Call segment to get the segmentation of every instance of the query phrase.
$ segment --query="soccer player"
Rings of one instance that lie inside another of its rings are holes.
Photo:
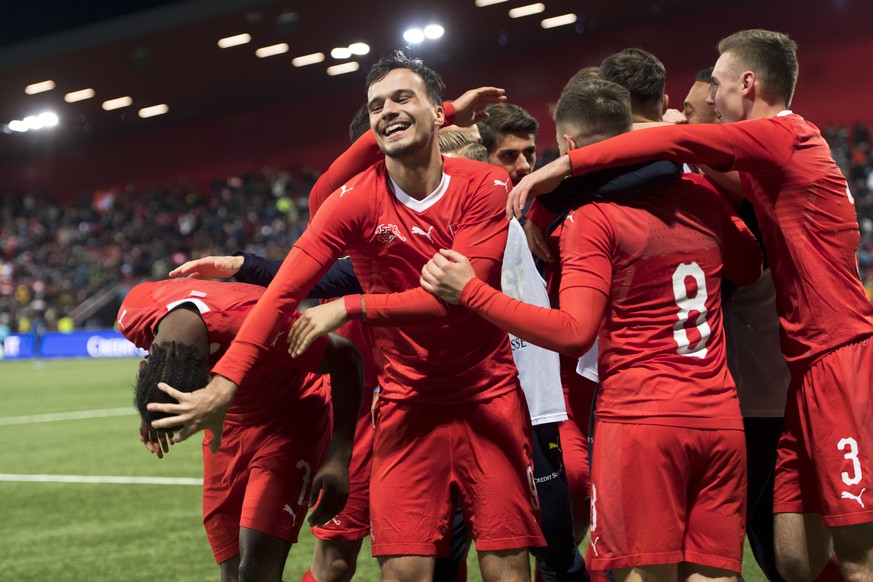
[[[203,501],[204,526],[224,581],[245,580],[280,580],[289,549],[296,540],[308,508],[322,495],[309,519],[311,526],[327,522],[342,508],[348,493],[349,465],[355,421],[361,398],[360,354],[355,346],[339,336],[329,336],[297,359],[290,358],[283,341],[271,347],[258,368],[243,381],[225,420],[224,435],[220,448],[208,437],[203,442],[204,476]],[[201,387],[208,381],[210,367],[223,355],[264,289],[244,284],[180,279],[138,284],[125,298],[118,314],[119,330],[136,345],[150,352],[141,363],[136,388],[136,404],[142,416],[141,439],[159,457],[167,452],[166,435],[157,433],[147,423],[162,416],[146,409],[150,402],[174,403],[173,397],[184,400],[184,393]],[[332,397],[320,377],[307,372],[330,373]],[[176,389],[165,388],[159,391],[159,383],[172,383]],[[331,431],[331,404],[334,422]]]
[[[464,257],[453,251],[442,251],[423,269],[422,284],[449,302],[461,304],[522,338],[575,357],[589,348],[599,330],[600,391],[597,399],[592,472],[591,546],[594,570],[612,569],[618,581],[652,575],[653,579],[734,578],[741,568],[745,499],[745,461],[741,416],[725,361],[719,291],[722,274],[742,284],[756,279],[761,270],[757,242],[706,180],[689,175],[658,191],[622,197],[621,202],[592,202],[572,212],[565,221],[561,241],[562,274],[559,310],[544,309],[512,300],[475,277]],[[631,130],[628,90],[600,79],[571,89],[557,103],[555,115],[559,131],[578,144]],[[693,192],[699,197],[693,204],[686,198]]]
[[[311,528],[316,540],[312,567],[303,575],[302,582],[344,582],[353,578],[360,548],[370,529],[369,489],[373,435],[371,415],[372,395],[378,386],[376,368],[369,332],[360,321],[349,321],[336,332],[350,339],[361,348],[364,362],[364,397],[356,431],[350,471],[350,487],[349,496],[343,511],[323,525]],[[356,114],[350,125],[350,135],[353,145],[337,159],[317,181],[310,194],[310,213],[314,216],[326,198],[350,179],[384,157],[369,126],[369,115],[365,105]],[[170,276],[191,276],[215,278],[233,277],[240,282],[266,286],[272,281],[281,265],[281,261],[270,261],[249,253],[238,253],[231,257],[205,257],[187,262],[171,272]],[[455,123],[448,131],[467,142],[472,137],[468,128],[476,128],[475,122],[486,115],[483,110],[489,105],[505,99],[504,90],[493,87],[480,87],[466,92],[452,102],[445,102],[446,124]],[[309,298],[327,299],[349,294],[362,293],[349,259],[340,259],[309,292]],[[459,571],[465,572],[467,532],[462,520],[456,517],[449,555],[435,560],[434,582],[455,581]],[[439,135],[441,145],[447,129],[441,129]]]
[[[155,422],[156,427],[184,424],[175,438],[181,440],[204,427],[220,438],[222,414],[241,380],[249,373],[273,338],[288,331],[294,308],[309,288],[347,248],[365,293],[329,305],[338,306],[334,328],[349,319],[365,320],[372,325],[375,345],[387,360],[380,373],[380,395],[373,412],[375,428],[371,494],[373,553],[380,558],[383,579],[411,580],[429,577],[451,512],[453,497],[459,499],[477,545],[484,580],[525,580],[529,577],[526,547],[544,544],[537,522],[538,502],[531,478],[530,428],[506,333],[463,310],[447,306],[418,286],[419,271],[437,248],[448,246],[472,254],[478,275],[497,285],[507,234],[507,222],[503,215],[509,178],[502,170],[470,160],[440,157],[436,133],[444,118],[439,77],[422,63],[399,53],[381,59],[368,74],[368,108],[372,127],[385,159],[348,182],[324,202],[230,348],[214,369],[214,379],[177,416]],[[304,346],[295,341],[290,348],[296,357]]]
[[[873,427],[867,418],[873,396],[873,309],[858,276],[856,254],[859,236],[853,198],[817,127],[788,110],[797,77],[796,43],[782,33],[756,29],[740,31],[722,40],[712,77],[713,86],[710,98],[721,118],[721,125],[685,125],[650,129],[576,150],[531,174],[518,185],[508,205],[508,213],[520,209],[531,194],[552,189],[565,175],[657,158],[706,164],[720,170],[738,169],[746,194],[758,217],[776,289],[782,349],[792,374],[785,417],[786,426],[779,443],[774,505],[777,564],[786,580],[814,579],[830,559],[829,537],[846,580],[869,580],[873,574],[873,507],[868,507],[873,486]]]
[[[539,126],[538,121],[522,108],[511,103],[500,103],[487,107],[488,118],[477,124],[482,142],[488,153],[488,162],[506,170],[514,184],[534,169],[536,162],[536,136]]]

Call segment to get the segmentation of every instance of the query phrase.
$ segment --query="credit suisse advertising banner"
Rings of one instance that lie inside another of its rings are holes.
[[[34,334],[10,334],[2,341],[0,358],[9,360],[35,358],[102,358],[143,357],[147,352],[136,347],[116,330],[92,330],[66,333],[56,332],[47,332],[40,337],[38,342]]]

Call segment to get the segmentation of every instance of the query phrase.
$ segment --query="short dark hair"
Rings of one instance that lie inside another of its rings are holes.
[[[369,118],[369,112],[366,103],[358,109],[350,123],[349,132],[350,141],[354,142],[364,134],[371,129]]]
[[[581,83],[595,79],[597,79],[599,75],[599,67],[595,66],[587,66],[576,72],[567,82],[561,92],[562,95],[575,85]]]
[[[397,69],[407,69],[419,76],[423,81],[428,99],[435,105],[442,105],[445,86],[440,76],[426,65],[423,60],[411,58],[398,50],[380,58],[372,67],[366,77],[366,84],[367,90],[374,83],[381,80],[391,71]]]
[[[695,78],[695,82],[711,84],[712,80],[712,75],[714,68],[713,66],[710,66],[700,70]]]
[[[207,355],[190,344],[171,342],[167,343],[152,343],[145,364],[138,374],[135,387],[134,403],[142,419],[148,423],[171,415],[167,413],[146,410],[149,402],[169,403],[177,403],[177,401],[157,387],[158,382],[165,382],[181,392],[192,392],[205,386],[210,380],[210,369]]]
[[[601,62],[598,75],[600,79],[613,82],[625,88],[630,92],[631,106],[634,111],[662,106],[666,82],[666,71],[662,62],[652,54],[639,48],[627,48],[606,58]]]
[[[586,135],[597,136],[599,141],[632,130],[632,119],[629,90],[619,85],[599,78],[575,84],[563,94],[556,105],[553,114],[556,125],[567,124],[577,127],[580,132]]]
[[[743,70],[752,70],[760,80],[763,91],[771,95],[784,98],[787,106],[791,104],[798,74],[798,64],[796,55],[797,43],[783,33],[759,29],[750,29],[737,32],[721,40],[718,46],[719,55],[729,51],[734,56],[736,64]]]
[[[536,134],[539,127],[539,122],[520,106],[509,103],[497,103],[485,108],[488,116],[485,120],[477,124],[482,139],[482,143],[489,152],[497,145],[499,136],[503,134]]]

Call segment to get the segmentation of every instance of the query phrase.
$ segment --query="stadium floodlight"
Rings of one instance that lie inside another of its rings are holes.
[[[328,75],[333,76],[349,73],[359,70],[360,66],[358,62],[354,61],[328,67],[326,71]]]
[[[502,3],[506,2],[508,0],[475,0],[475,6],[480,7],[484,7]]]
[[[22,133],[27,132],[29,128],[26,123],[22,120],[13,120],[8,123],[8,128],[13,131]]]
[[[303,55],[292,59],[292,65],[296,67],[301,67],[305,66],[319,63],[325,61],[325,55],[320,52]]]
[[[246,33],[236,35],[232,36],[223,38],[217,41],[218,46],[223,49],[241,45],[251,42],[251,38],[250,34]]]
[[[444,35],[445,29],[441,25],[437,24],[430,24],[424,28],[423,32],[425,37],[432,40],[440,38]]]
[[[403,33],[403,37],[405,41],[411,44],[419,44],[423,42],[425,38],[424,32],[420,29],[416,28],[410,28]]]
[[[24,118],[23,121],[26,126],[29,130],[38,130],[43,128],[44,123],[37,115],[31,115]]]
[[[102,108],[107,111],[121,108],[129,106],[132,104],[132,98],[128,96],[121,97],[105,101],[102,104]]]
[[[349,48],[345,47],[337,47],[331,50],[331,57],[338,60],[344,60],[349,58],[352,56],[352,52]]]
[[[265,58],[267,57],[285,53],[289,51],[289,45],[286,43],[281,43],[273,45],[260,48],[256,50],[256,56],[259,58]]]
[[[64,100],[69,103],[77,102],[95,97],[95,91],[91,88],[87,88],[85,89],[79,90],[67,93],[64,97]]]
[[[40,114],[38,118],[44,127],[54,127],[58,125],[59,121],[59,117],[53,112],[48,111]]]
[[[544,19],[540,22],[543,29],[548,29],[567,25],[575,23],[577,20],[576,14],[566,14]]]
[[[546,6],[542,3],[535,3],[511,9],[509,13],[510,18],[519,18],[543,12]]]
[[[167,113],[169,109],[166,104],[161,104],[147,107],[140,109],[138,113],[139,117],[143,118],[147,118],[156,116],[161,115]]]
[[[354,55],[362,56],[368,54],[371,48],[366,43],[360,42],[350,44],[348,48]]]
[[[30,84],[25,87],[25,94],[31,95],[52,90],[56,87],[55,82],[51,80],[47,80],[41,82]]]

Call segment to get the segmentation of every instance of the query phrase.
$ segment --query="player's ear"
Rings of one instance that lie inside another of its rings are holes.
[[[570,135],[564,134],[563,137],[567,144],[567,149],[568,151],[577,149],[579,146],[574,138]]]
[[[669,108],[669,95],[665,92],[663,95],[663,104],[662,113],[666,112]]]
[[[441,104],[435,107],[435,122],[438,129],[443,126],[445,122],[445,113],[443,108]]]
[[[751,91],[753,91],[755,87],[755,83],[757,79],[756,74],[752,71],[745,71],[742,75],[740,80],[742,92],[742,95],[745,96],[749,95]]]

